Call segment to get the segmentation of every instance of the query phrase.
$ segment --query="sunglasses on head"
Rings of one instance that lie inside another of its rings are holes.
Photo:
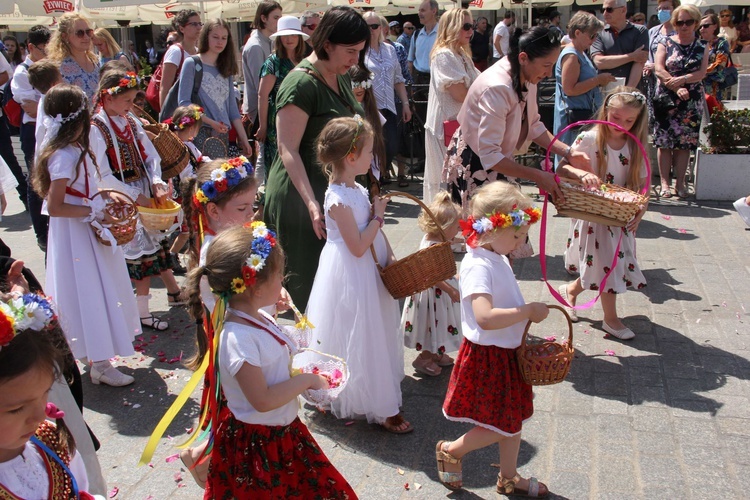
[[[601,9],[601,13],[611,13],[615,10],[622,7],[602,7]]]
[[[473,29],[473,24],[471,23],[464,23],[462,26],[462,30],[465,31],[469,31]]]
[[[318,25],[319,24],[306,24],[302,26],[310,30],[315,30]]]
[[[559,45],[562,38],[562,35],[556,30],[550,30],[545,34],[540,36],[527,42],[520,43],[519,47],[522,52],[525,48],[539,41],[544,40],[548,40],[551,45]]]
[[[81,29],[78,30],[74,32],[74,35],[79,38],[84,38],[84,36],[88,36],[89,38],[93,37],[94,31],[94,30],[89,28],[85,30]]]
[[[694,25],[696,20],[692,19],[688,19],[690,20],[679,20],[675,22],[675,25],[679,27],[686,26],[690,27]]]
[[[371,28],[369,29],[376,30],[378,29],[382,26],[378,23],[376,24],[369,24],[367,25]]]

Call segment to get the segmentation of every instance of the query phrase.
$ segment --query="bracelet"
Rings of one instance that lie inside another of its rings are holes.
[[[382,228],[384,224],[384,220],[382,217],[375,215],[374,214],[370,221],[377,221],[379,224],[381,228]]]
[[[572,149],[572,145],[569,145],[564,155],[563,154],[563,158],[567,160],[570,154]]]

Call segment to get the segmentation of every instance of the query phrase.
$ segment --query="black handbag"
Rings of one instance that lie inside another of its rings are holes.
[[[662,114],[667,113],[678,107],[674,97],[672,97],[672,91],[667,91],[666,93],[662,93],[654,96],[652,103],[655,114]]]
[[[566,113],[568,124],[577,123],[575,122],[590,120],[594,116],[594,111],[590,109],[586,109],[580,108],[576,109],[566,108]]]
[[[738,72],[736,66],[731,66],[724,68],[724,80],[718,83],[718,89],[723,90],[733,86],[738,83]]]

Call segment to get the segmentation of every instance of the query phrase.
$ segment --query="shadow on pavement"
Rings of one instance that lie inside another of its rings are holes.
[[[674,269],[647,269],[642,271],[648,285],[642,290],[649,299],[652,304],[663,304],[670,300],[685,301],[701,301],[702,297],[686,291],[678,289],[679,285],[684,285],[684,283],[677,280],[672,277],[669,271]]]

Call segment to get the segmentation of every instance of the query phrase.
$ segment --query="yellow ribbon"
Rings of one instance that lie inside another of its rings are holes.
[[[316,327],[307,319],[307,317],[300,312],[293,302],[290,302],[289,304],[295,315],[298,320],[299,321],[295,324],[295,328],[300,329],[305,329],[307,328],[312,329]]]

